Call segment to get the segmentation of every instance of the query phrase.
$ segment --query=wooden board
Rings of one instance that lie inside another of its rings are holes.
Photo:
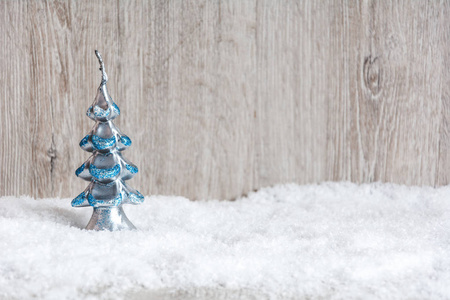
[[[78,143],[94,124],[84,114],[94,98],[100,79],[94,48],[103,54],[109,79],[108,89],[123,113],[115,123],[133,139],[133,146],[123,154],[139,167],[140,173],[129,183],[145,194],[174,194],[196,199],[231,199],[264,186],[287,182],[310,183],[347,180],[355,182],[383,181],[412,185],[447,185],[450,179],[446,172],[450,166],[450,1],[314,1],[231,0],[227,1],[10,1],[0,1],[0,195],[31,195],[35,197],[73,197],[84,189],[87,183],[75,177],[74,170],[90,156],[78,147]]]

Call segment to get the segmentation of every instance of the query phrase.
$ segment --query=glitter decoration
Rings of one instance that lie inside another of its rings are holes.
[[[109,200],[98,200],[94,198],[90,193],[88,196],[88,202],[91,206],[95,207],[114,206],[118,206],[121,204],[122,200],[122,194],[120,193],[119,192],[118,196],[113,199]]]
[[[126,168],[129,172],[130,170],[130,173],[134,173],[132,174],[138,173],[138,168],[135,166],[131,166],[133,165],[126,164]]]
[[[85,168],[85,164],[83,163],[75,172],[76,176],[78,176],[83,172]]]
[[[79,144],[81,148],[82,147],[83,147],[88,144],[89,140],[89,135],[86,135],[80,142]]]
[[[89,168],[89,171],[91,175],[97,179],[104,179],[113,178],[117,176],[120,172],[121,168],[120,169],[120,165],[116,165],[112,168],[104,169],[97,168],[95,165],[91,164]]]
[[[71,201],[73,207],[93,206],[94,210],[93,214],[86,228],[90,230],[108,230],[112,231],[126,229],[135,229],[134,225],[129,221],[122,208],[122,204],[141,204],[145,198],[138,192],[128,187],[124,181],[133,177],[138,171],[137,167],[122,158],[121,151],[132,144],[129,137],[121,134],[112,121],[116,117],[120,115],[120,110],[109,95],[106,86],[108,79],[100,53],[96,49],[95,53],[99,61],[102,74],[102,80],[95,99],[87,111],[86,115],[97,123],[93,130],[81,140],[80,146],[84,151],[93,152],[92,156],[75,171],[76,176],[91,182],[86,190]],[[105,138],[105,129],[108,134]]]
[[[92,135],[92,143],[94,147],[98,150],[103,150],[114,146],[116,142],[116,140],[115,136],[113,136],[110,138],[106,138],[106,139],[98,137],[97,135]]]
[[[86,114],[90,119],[95,120],[95,116],[93,114],[93,108],[94,107],[90,106],[87,111]]]
[[[113,102],[113,107],[112,105],[113,110],[116,115],[120,115],[120,110],[118,106],[114,103]]]
[[[142,202],[144,198],[142,194],[137,191],[135,192],[137,193],[129,193],[128,198],[129,196],[130,201],[132,201],[134,203],[140,203]]]
[[[120,140],[123,145],[128,147],[129,146],[131,145],[131,141],[129,137],[127,136],[122,136]]]
[[[111,109],[109,107],[105,110],[101,109],[98,105],[94,106],[94,116],[97,118],[105,118],[109,116],[111,112]]]
[[[83,201],[84,203],[86,199],[85,196],[85,192],[80,193],[77,197],[73,199],[71,204],[75,207],[75,206],[79,206],[83,204]]]

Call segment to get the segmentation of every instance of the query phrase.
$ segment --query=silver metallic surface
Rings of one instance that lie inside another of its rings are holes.
[[[91,131],[80,141],[80,147],[87,152],[92,152],[91,157],[82,164],[75,172],[77,176],[90,182],[87,188],[71,202],[73,207],[93,206],[95,210],[86,228],[90,230],[110,230],[135,229],[134,225],[127,218],[122,208],[122,204],[139,204],[143,202],[144,198],[138,191],[128,186],[125,181],[132,178],[138,171],[137,167],[122,156],[121,152],[131,145],[131,140],[116,127],[112,120],[120,115],[120,110],[108,93],[106,85],[108,79],[100,53],[96,50],[94,51],[99,61],[102,78],[95,100],[86,113],[88,117],[96,122]]]
[[[137,229],[129,220],[125,214],[121,205],[117,207],[98,207],[94,208],[93,214],[86,228],[86,229],[91,230],[108,230],[113,231],[125,229]]]

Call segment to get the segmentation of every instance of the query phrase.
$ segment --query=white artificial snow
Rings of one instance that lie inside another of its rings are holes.
[[[92,208],[71,208],[69,199],[44,199],[37,201],[27,197],[0,197],[0,299],[240,299],[450,299],[450,188],[408,187],[388,184],[357,185],[349,183],[326,183],[318,185],[301,186],[292,184],[266,188],[235,201],[190,201],[181,197],[148,196],[142,206],[124,206],[129,219],[138,227],[139,231],[95,232],[83,230],[91,215]]]

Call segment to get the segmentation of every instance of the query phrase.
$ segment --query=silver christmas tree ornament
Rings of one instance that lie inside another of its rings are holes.
[[[138,168],[122,156],[121,152],[131,145],[131,141],[129,137],[121,133],[112,121],[120,114],[120,110],[109,95],[106,86],[108,79],[100,53],[96,50],[94,51],[99,61],[102,78],[95,100],[87,111],[87,116],[96,122],[90,133],[81,140],[80,146],[83,150],[93,153],[91,157],[76,170],[76,175],[81,178],[90,182],[87,188],[72,201],[72,207],[92,206],[94,210],[86,229],[91,230],[108,230],[112,231],[126,229],[135,229],[134,225],[129,221],[122,208],[122,204],[139,204],[143,202],[144,198],[138,191],[128,186],[125,181],[130,179],[138,172]]]

